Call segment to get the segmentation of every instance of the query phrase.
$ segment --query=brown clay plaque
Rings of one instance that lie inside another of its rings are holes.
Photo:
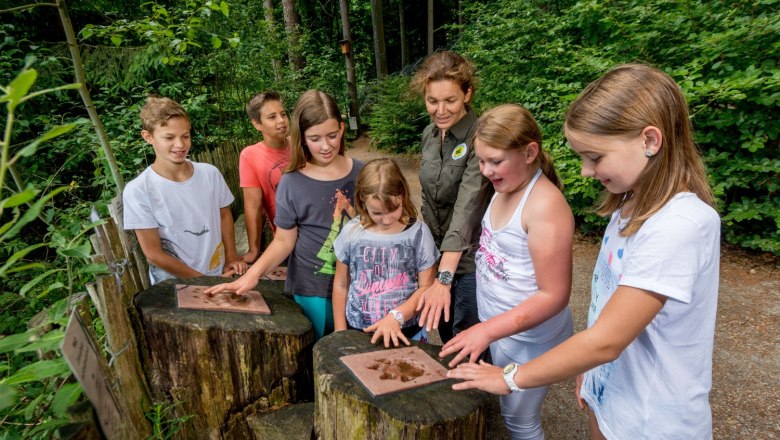
[[[282,281],[286,280],[287,276],[287,267],[279,266],[264,276],[262,279],[274,281]]]
[[[187,309],[217,311],[262,314],[270,314],[270,309],[259,291],[250,291],[239,294],[233,291],[225,291],[214,294],[207,294],[203,292],[211,286],[198,286],[194,285],[176,284],[178,308]]]
[[[373,396],[377,396],[416,388],[446,379],[447,369],[418,347],[405,347],[395,349],[375,351],[344,356],[340,358],[341,361]]]

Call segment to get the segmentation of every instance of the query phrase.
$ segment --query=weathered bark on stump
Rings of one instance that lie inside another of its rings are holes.
[[[177,309],[175,284],[214,285],[226,281],[219,277],[200,277],[185,280],[169,280],[154,286],[138,295],[135,300],[144,337],[143,361],[155,399],[179,403],[174,412],[176,417],[192,415],[179,432],[177,437],[187,439],[198,438],[219,439],[250,438],[245,416],[282,404],[311,399],[311,345],[314,339],[311,324],[296,303],[282,293],[283,282],[263,281],[257,286],[273,313],[269,315]]]
[[[275,408],[269,412],[253,414],[247,417],[247,422],[253,439],[258,440],[311,440],[313,433],[313,418],[314,404],[310,402],[298,404],[286,405],[280,408]]]
[[[479,391],[452,391],[453,380],[446,380],[419,388],[388,395],[373,397],[339,360],[341,356],[385,349],[383,346],[375,346],[370,343],[370,336],[357,331],[341,331],[325,337],[316,343],[313,350],[314,362],[315,410],[314,420],[316,437],[324,440],[337,439],[484,439],[486,434],[486,410],[490,395]],[[420,348],[436,359],[441,347],[421,343]],[[450,356],[442,364],[450,361]]]

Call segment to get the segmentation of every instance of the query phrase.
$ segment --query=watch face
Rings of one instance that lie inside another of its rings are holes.
[[[511,363],[504,367],[503,372],[504,374],[508,374],[515,368],[515,364],[511,364]]]
[[[453,280],[453,276],[452,272],[446,271],[440,271],[437,275],[437,279],[443,284],[447,285],[451,284]]]

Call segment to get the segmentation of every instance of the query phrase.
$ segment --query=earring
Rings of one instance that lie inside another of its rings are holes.
[[[645,156],[649,158],[650,157],[654,156],[654,153],[650,150],[646,150],[645,152]]]

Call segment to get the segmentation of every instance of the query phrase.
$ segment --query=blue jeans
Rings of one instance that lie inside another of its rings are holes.
[[[480,322],[478,315],[476,296],[476,280],[475,273],[455,275],[452,285],[451,291],[450,322],[444,322],[442,317],[439,323],[438,330],[443,343],[447,342],[460,332]]]

